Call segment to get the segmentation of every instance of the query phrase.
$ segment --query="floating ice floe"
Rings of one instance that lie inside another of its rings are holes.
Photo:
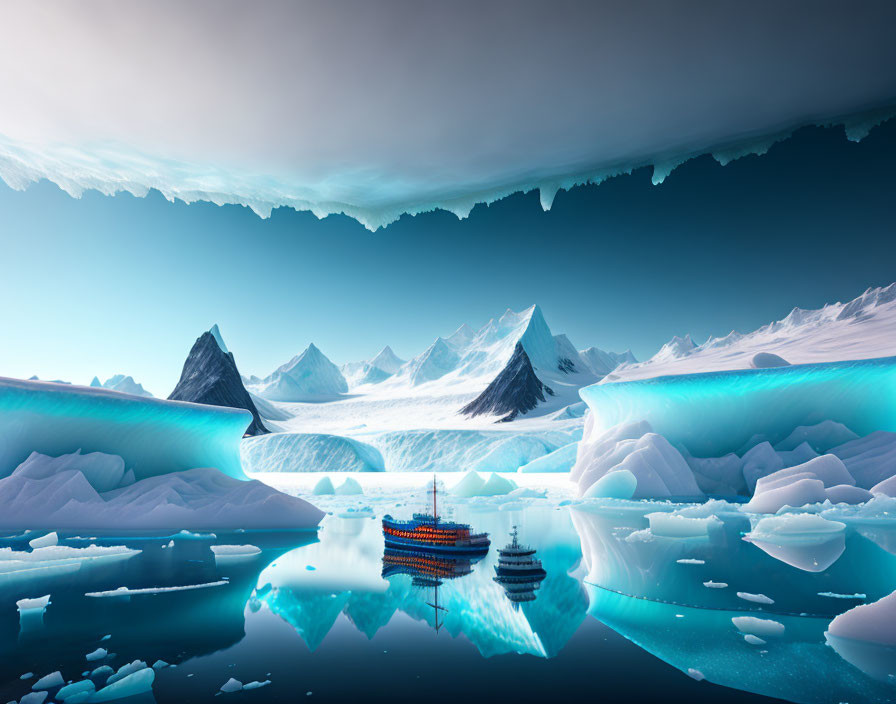
[[[88,701],[92,695],[96,688],[95,683],[90,679],[84,679],[79,681],[73,682],[59,689],[55,696],[56,699],[67,702],[72,703]]]
[[[17,601],[16,602],[17,609],[21,612],[36,610],[43,611],[50,602],[50,594],[34,598],[24,598]]]
[[[755,603],[770,605],[775,603],[774,600],[763,594],[759,593],[737,592],[736,596],[741,599]]]
[[[845,523],[826,519],[816,514],[793,513],[766,517],[759,520],[744,538],[774,558],[808,572],[822,572],[836,561],[845,550]]]
[[[32,686],[32,691],[45,690],[61,686],[65,684],[65,681],[59,671],[57,671],[39,678]]]
[[[118,679],[117,674],[110,677],[106,686],[90,696],[89,703],[113,701],[142,694],[151,691],[155,676],[155,671],[140,661],[143,665]]]
[[[251,545],[212,545],[211,549],[215,557],[216,563],[221,565],[248,560],[253,558],[260,554],[261,550],[257,546]]]
[[[841,614],[832,620],[825,634],[826,640],[840,656],[864,672],[879,680],[890,681],[896,676],[896,591],[873,603],[857,606]]]
[[[85,596],[94,598],[107,597],[131,596],[136,595],[149,595],[165,593],[218,587],[230,584],[226,579],[217,581],[198,584],[161,587],[137,588],[120,587],[110,590],[86,593]]]
[[[703,582],[703,586],[707,588],[720,589],[727,588],[728,584],[724,582],[716,582],[711,580]]]
[[[29,541],[29,546],[36,549],[36,548],[49,547],[54,546],[58,544],[58,536],[56,532],[52,532],[38,538],[33,539]]]
[[[723,524],[717,516],[701,517],[690,517],[674,513],[664,512],[655,512],[646,515],[649,525],[650,533],[657,537],[676,538],[702,538],[708,536],[711,530],[720,528]]]
[[[94,661],[104,659],[108,655],[108,651],[105,649],[100,647],[89,653],[84,657],[88,661]]]
[[[750,616],[741,616],[739,617],[733,617],[731,620],[735,627],[742,633],[761,637],[768,637],[781,636],[785,631],[785,625],[773,619],[766,619]]]

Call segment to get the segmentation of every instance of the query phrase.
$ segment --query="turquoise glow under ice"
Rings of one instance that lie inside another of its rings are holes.
[[[34,451],[52,456],[76,452],[101,452],[122,456],[127,468],[133,468],[136,479],[199,467],[213,467],[231,476],[245,479],[240,463],[238,444],[252,418],[248,411],[134,397],[107,390],[41,382],[20,381],[0,378],[0,477],[7,476]]]
[[[608,428],[623,422],[647,420],[654,430],[674,444],[682,444],[693,456],[714,457],[745,449],[745,445],[766,439],[773,444],[784,439],[795,427],[815,424],[825,420],[840,422],[861,436],[880,430],[896,432],[896,357],[878,359],[662,377],[615,384],[599,384],[584,388],[580,393],[595,415],[595,429]]]

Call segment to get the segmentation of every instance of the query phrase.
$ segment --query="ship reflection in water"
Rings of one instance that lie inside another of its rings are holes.
[[[411,577],[413,587],[433,590],[432,601],[426,604],[434,609],[434,627],[437,634],[442,626],[440,614],[448,610],[439,603],[439,589],[445,580],[457,579],[472,573],[474,563],[480,560],[482,556],[462,557],[439,555],[420,551],[398,550],[387,547],[384,551],[382,577],[387,579],[396,575],[407,575]]]
[[[507,597],[517,609],[521,603],[534,601],[536,597],[535,592],[547,575],[543,568],[540,560],[535,559],[536,549],[518,543],[518,530],[515,525],[511,534],[512,542],[500,550],[498,564],[494,567],[496,575],[493,579],[504,588]]]

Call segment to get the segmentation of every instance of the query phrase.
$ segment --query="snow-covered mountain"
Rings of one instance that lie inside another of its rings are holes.
[[[578,352],[582,358],[590,367],[595,374],[602,377],[611,372],[621,364],[633,364],[638,362],[630,349],[623,353],[617,353],[605,351],[595,347],[590,347],[586,349]]]
[[[305,351],[277,369],[269,376],[256,382],[255,378],[250,379],[250,390],[257,395],[272,401],[295,402],[336,396],[348,392],[348,384],[340,369],[327,358],[313,343]]]
[[[355,388],[362,385],[379,383],[395,374],[406,362],[398,357],[389,346],[385,346],[373,359],[357,362],[351,362],[343,365],[340,370],[348,384],[349,388]]]
[[[701,345],[695,345],[689,336],[674,338],[650,359],[642,363],[624,364],[605,377],[604,383],[670,375],[745,368],[755,366],[753,358],[760,353],[775,354],[792,364],[863,359],[896,355],[896,283],[884,287],[870,288],[856,298],[845,303],[833,303],[816,310],[793,309],[786,317],[746,334],[734,331],[723,337],[711,338]]]
[[[209,331],[204,333],[196,340],[186,360],[179,380],[169,399],[210,405],[223,406],[248,410],[254,417],[246,432],[249,435],[259,435],[269,432],[261,420],[258,411],[244,385],[237,369],[233,354],[227,351],[218,329],[216,325]]]
[[[147,391],[129,375],[116,374],[105,381],[101,383],[98,377],[95,376],[89,386],[109,389],[123,393],[145,397],[152,397],[151,393]]]

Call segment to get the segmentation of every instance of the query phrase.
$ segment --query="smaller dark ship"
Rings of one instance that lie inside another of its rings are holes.
[[[442,520],[438,515],[436,482],[434,476],[432,494],[432,514],[415,513],[409,521],[396,520],[389,515],[383,516],[382,523],[386,549],[455,555],[484,556],[489,551],[490,541],[487,533],[473,533],[470,525]]]
[[[518,542],[518,530],[514,525],[511,543],[499,550],[499,559],[495,569],[496,575],[493,579],[504,588],[506,596],[517,608],[520,603],[536,600],[535,592],[546,577],[546,573],[542,566],[541,561],[535,558],[536,550],[528,546],[522,545]]]

